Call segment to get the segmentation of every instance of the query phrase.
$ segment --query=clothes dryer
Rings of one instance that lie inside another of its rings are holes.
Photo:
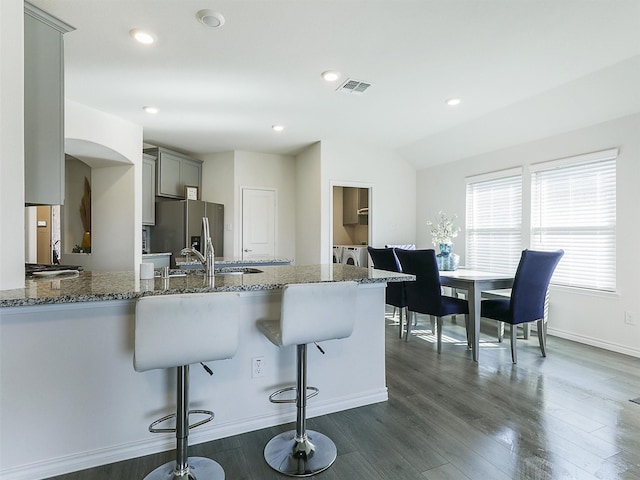
[[[343,246],[342,259],[342,264],[348,264],[360,267],[368,267],[368,257],[367,246],[357,245],[352,245],[350,246]]]
[[[343,246],[335,246],[334,244],[333,249],[333,263],[342,263],[343,250]]]

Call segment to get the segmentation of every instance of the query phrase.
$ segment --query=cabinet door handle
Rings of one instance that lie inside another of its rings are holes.
[[[250,252],[253,250],[249,249],[244,249],[244,252]]]

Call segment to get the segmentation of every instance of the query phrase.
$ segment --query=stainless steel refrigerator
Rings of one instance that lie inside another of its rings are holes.
[[[171,252],[171,267],[175,268],[176,257],[181,256],[180,251],[186,247],[193,247],[203,253],[205,239],[202,238],[202,218],[206,216],[209,220],[211,238],[214,246],[215,257],[220,257],[224,255],[223,241],[224,233],[224,205],[195,200],[156,201],[156,221],[151,230],[151,250],[156,253]]]

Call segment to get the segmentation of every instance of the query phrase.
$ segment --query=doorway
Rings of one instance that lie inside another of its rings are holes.
[[[242,256],[243,260],[255,258],[266,258],[275,259],[277,248],[277,190],[266,188],[242,188],[242,230],[241,234]]]
[[[25,263],[54,264],[60,263],[60,206],[32,206],[26,208],[25,220],[27,223],[25,243]]]
[[[333,203],[332,214],[332,258],[335,263],[353,263],[359,266],[367,266],[368,257],[366,249],[370,242],[370,224],[371,214],[370,210],[372,190],[371,186],[347,185],[333,185],[332,192]],[[354,257],[359,260],[354,262]]]

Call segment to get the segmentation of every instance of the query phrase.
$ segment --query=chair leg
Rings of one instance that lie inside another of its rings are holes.
[[[442,345],[442,325],[443,321],[442,317],[437,316],[439,317],[436,318],[437,324],[437,351],[439,355],[441,353]]]
[[[402,338],[403,334],[404,327],[403,323],[403,314],[405,311],[405,307],[399,307],[399,338]],[[394,312],[395,310],[396,306],[395,308],[394,306]],[[405,316],[406,318],[406,314],[405,312]]]
[[[196,478],[193,473],[197,472],[197,479],[224,480],[225,476],[224,470],[218,463],[211,459],[203,457],[188,457],[189,411],[189,365],[177,367],[176,426],[175,430],[176,440],[176,460],[165,464],[155,469],[146,476],[143,480],[179,480]]]
[[[465,322],[465,326],[467,342],[467,348],[470,349],[472,348],[472,342],[471,333],[469,327],[469,315],[465,314],[464,317]]]
[[[530,335],[530,324],[528,323],[524,323],[526,324],[522,324],[523,332],[523,338],[526,340],[528,340]]]
[[[430,315],[429,316],[429,317],[431,325],[431,330],[432,334],[435,334],[436,332],[436,321],[434,316]]]
[[[333,441],[325,435],[318,432],[306,429],[307,372],[307,344],[297,345],[297,365],[296,398],[297,413],[296,420],[296,430],[282,433],[272,438],[265,447],[264,452],[265,459],[271,468],[286,475],[296,477],[307,477],[323,471],[333,464],[337,456],[337,449]]]
[[[414,318],[416,314],[415,312],[409,311],[408,313],[406,333],[405,341],[408,342],[410,339],[411,335],[413,318]]]
[[[504,322],[497,322],[498,334],[498,342],[502,342],[503,341],[504,333],[505,325],[504,327]]]
[[[537,320],[537,330],[539,342],[543,358],[546,357],[546,330],[547,326],[544,319]]]
[[[518,325],[512,324],[510,329],[511,343],[511,347],[512,361],[515,365],[517,362],[517,354],[516,350],[517,336],[517,326]]]

